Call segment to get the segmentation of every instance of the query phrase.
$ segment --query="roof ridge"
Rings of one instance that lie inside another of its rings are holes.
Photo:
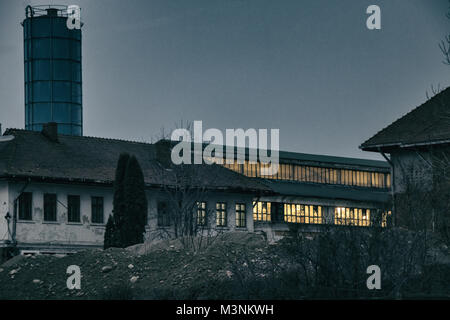
[[[428,104],[429,103],[430,104],[439,98],[443,95],[448,91],[450,94],[450,86],[449,86],[422,103],[403,115],[399,117],[386,126],[379,130],[371,137],[362,143],[359,147],[360,148],[362,147],[375,137],[380,133],[393,125],[402,119],[408,116],[414,112],[418,109]]]
[[[108,138],[92,136],[85,136],[87,135],[78,136],[63,134],[58,133],[58,136],[61,136],[72,139],[78,139],[85,138],[101,140],[123,142],[140,144],[149,145],[154,145],[154,143],[147,142],[143,142],[131,140],[115,138]],[[4,135],[7,133],[17,131],[33,134],[41,134],[41,132],[40,131],[36,131],[17,128],[7,128],[4,133]]]

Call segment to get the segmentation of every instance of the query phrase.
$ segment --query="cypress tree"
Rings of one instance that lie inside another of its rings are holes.
[[[142,170],[135,156],[131,156],[128,161],[123,183],[124,187],[125,218],[121,232],[124,236],[124,241],[122,244],[124,247],[144,242],[145,227],[147,218],[147,199],[145,191],[145,184]]]
[[[106,225],[106,227],[104,237],[104,249],[106,249],[110,247],[116,247],[117,245],[117,230],[116,230],[113,217],[110,214]]]
[[[124,182],[126,171],[127,165],[130,158],[130,155],[126,153],[121,153],[119,157],[116,169],[115,175],[114,186],[113,209],[114,228],[115,232],[114,240],[115,240],[114,246],[120,247],[124,247],[125,238],[126,236],[123,231],[123,227],[126,217],[126,213],[124,187]]]

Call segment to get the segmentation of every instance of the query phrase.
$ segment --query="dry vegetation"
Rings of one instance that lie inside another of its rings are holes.
[[[385,298],[450,298],[450,256],[448,247],[432,238],[424,238],[422,234],[393,229],[381,231],[343,228],[333,228],[319,235],[313,236],[299,235],[293,228],[291,236],[275,244],[268,244],[262,235],[239,232],[220,235],[209,245],[198,250],[185,250],[179,239],[151,244],[137,245],[126,249],[88,250],[64,257],[49,256],[17,257],[0,267],[0,298],[5,299],[260,299]],[[372,264],[378,264],[382,271],[382,289],[374,291],[366,288],[366,267]],[[67,290],[66,285],[66,267],[73,264],[79,265],[82,273],[81,290]]]

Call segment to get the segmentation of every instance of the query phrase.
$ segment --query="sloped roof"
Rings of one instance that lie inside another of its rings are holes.
[[[156,160],[156,146],[152,144],[114,139],[80,136],[58,135],[58,142],[52,142],[41,133],[32,131],[17,129],[8,129],[0,139],[0,177],[23,177],[81,182],[100,183],[113,183],[117,162],[120,154],[126,152],[135,156],[138,160],[143,171],[145,183],[149,186],[168,185],[176,183],[176,169],[169,169],[162,166],[160,162]],[[258,182],[220,166],[216,165],[187,165],[182,168],[188,172],[192,173],[192,184],[211,189],[230,189],[238,191],[265,192],[271,191],[268,187]]]
[[[385,161],[355,158],[335,156],[315,154],[311,154],[279,150],[279,162],[282,163],[306,163],[321,166],[327,166],[332,165],[338,167],[345,167],[345,168],[353,166],[359,167],[363,166],[372,168],[383,169],[389,169],[390,165]],[[256,149],[246,148],[242,151],[234,145],[234,154],[243,154],[247,160],[251,151]],[[168,140],[159,140],[173,145],[179,142]],[[225,150],[226,145],[217,145],[212,144],[212,146]],[[194,150],[196,143],[191,142],[191,149]],[[271,154],[271,150],[265,150],[269,156]],[[204,148],[209,144],[204,143],[202,147]],[[256,154],[261,150],[257,149],[255,153]]]
[[[389,150],[394,148],[425,144],[431,144],[450,143],[450,87],[449,87],[410,112],[379,132],[371,138],[363,143],[360,148],[367,151],[378,151],[378,147],[384,150]]]

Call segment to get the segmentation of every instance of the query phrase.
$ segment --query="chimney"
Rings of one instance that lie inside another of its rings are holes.
[[[58,142],[57,125],[57,123],[55,122],[48,122],[50,123],[46,123],[43,125],[42,134],[46,137],[51,141],[54,142]]]

